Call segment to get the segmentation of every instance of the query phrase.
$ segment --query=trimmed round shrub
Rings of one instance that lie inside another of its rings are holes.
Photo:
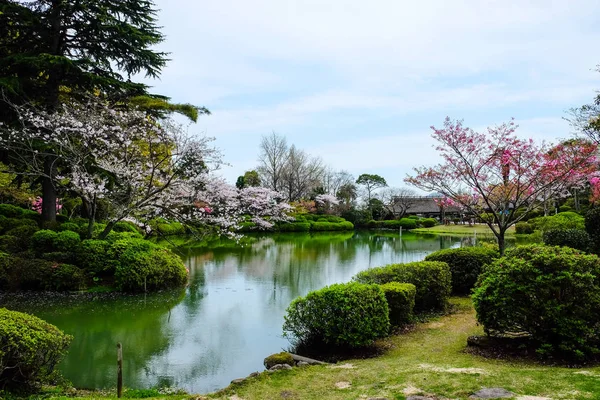
[[[549,246],[565,246],[584,251],[588,251],[592,245],[591,239],[587,232],[579,229],[562,229],[558,230],[543,231],[543,243]]]
[[[8,218],[17,218],[22,217],[25,211],[30,211],[32,210],[27,210],[20,207],[15,206],[11,204],[0,204],[0,215],[4,216]],[[36,213],[32,211],[33,213],[38,214]]]
[[[422,261],[403,264],[393,264],[381,267],[372,268],[358,273],[353,279],[358,282],[363,283],[385,284],[391,282],[411,283],[416,286],[415,307],[415,311],[420,312],[432,310],[443,310],[446,308],[449,296],[451,292],[451,273],[448,264],[444,262],[430,261]]]
[[[11,236],[18,238],[19,242],[19,246],[22,250],[26,250],[30,245],[32,236],[36,233],[39,229],[37,225],[35,226],[23,225],[12,229],[6,232],[6,235]]]
[[[57,236],[54,240],[54,249],[58,251],[68,252],[69,251],[74,251],[81,242],[80,236],[78,233],[71,231],[67,230],[61,232],[57,234]]]
[[[165,288],[178,287],[184,285],[187,280],[187,271],[180,257],[170,251],[143,240],[132,240],[129,245],[123,248],[118,260],[115,271],[115,284],[118,289],[122,291],[133,292],[140,292],[146,290],[151,291]],[[151,246],[143,246],[138,242],[145,242]]]
[[[317,343],[354,348],[369,345],[375,340],[387,335],[389,328],[389,310],[383,291],[379,285],[369,285],[353,282],[342,284],[335,284],[316,291],[312,291],[305,296],[293,300],[287,310],[283,327],[284,336],[293,338],[303,344]]]
[[[71,231],[79,233],[81,235],[82,230],[87,230],[87,226],[81,225],[79,225],[73,222],[66,222],[59,225],[58,230],[59,231]]]
[[[64,333],[54,326],[36,317],[23,313],[12,311],[2,308],[0,314],[0,389],[10,389],[14,388],[21,389],[28,386],[36,386],[45,382],[59,362],[65,356],[72,337]]]
[[[5,233],[15,228],[23,226],[28,226],[33,227],[39,229],[38,225],[36,221],[30,219],[16,218],[8,218],[2,221],[2,228],[4,233]]]
[[[116,223],[115,223],[113,227],[113,231],[116,232],[128,232],[139,233],[137,227],[133,224],[129,222],[125,221],[120,221]]]
[[[536,245],[529,245],[507,250],[505,257],[499,259],[486,268],[474,293],[473,300],[478,319],[487,334],[495,336],[513,333],[525,333],[530,335],[538,353],[543,356],[557,354],[578,359],[592,357],[600,353],[600,273],[600,260],[597,256],[586,254],[568,247],[552,247]]]
[[[69,264],[59,264],[53,263],[52,267],[52,273],[49,280],[46,284],[46,288],[57,291],[80,290],[85,288],[86,278],[85,272],[76,266]]]
[[[470,293],[485,265],[489,264],[499,257],[499,252],[493,249],[481,247],[466,247],[462,248],[444,249],[430,254],[424,258],[427,261],[436,261],[448,263],[452,276],[452,293],[462,295]]]
[[[426,228],[429,228],[434,226],[438,223],[437,222],[434,218],[425,218],[418,221],[420,224],[420,225]]]
[[[380,285],[383,291],[388,304],[389,312],[389,317],[391,325],[396,326],[401,326],[410,323],[412,319],[415,302],[416,288],[413,284],[407,283],[390,282],[386,284]]]
[[[31,239],[31,246],[34,251],[39,254],[53,251],[53,246],[58,234],[54,231],[45,229],[35,232]]]
[[[113,275],[116,265],[116,259],[109,254],[109,250],[112,246],[109,242],[102,240],[89,239],[81,242],[76,251],[76,259],[79,266],[97,275]]]
[[[24,250],[23,246],[23,242],[18,238],[14,236],[8,235],[2,235],[0,238],[0,251],[8,253],[17,253]]]
[[[294,222],[292,223],[282,223],[277,225],[278,230],[281,232],[307,232],[311,229],[311,224],[307,222]]]
[[[106,236],[105,240],[110,242],[114,242],[116,241],[126,239],[124,240],[139,239],[143,239],[143,236],[138,232],[124,231],[126,232],[118,232],[112,231]]]
[[[518,234],[532,234],[534,231],[535,226],[531,224],[526,222],[518,222],[515,226],[515,233]]]

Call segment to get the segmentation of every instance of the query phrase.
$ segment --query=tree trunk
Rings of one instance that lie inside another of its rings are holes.
[[[88,212],[88,227],[87,238],[90,239],[93,237],[94,228],[95,222],[95,217],[97,206],[96,200],[96,196],[94,196],[93,200],[89,203]]]
[[[497,238],[499,248],[499,252],[501,257],[504,255],[506,243],[505,245],[505,230],[501,229],[500,228]]]
[[[104,240],[107,236],[112,230],[117,221],[109,221],[109,222],[106,227],[103,231],[98,237],[99,240]]]
[[[54,175],[53,166],[53,161],[51,157],[47,157],[44,162],[44,172],[46,176],[42,178],[42,221],[55,222],[56,220],[56,212],[57,194],[51,177]]]

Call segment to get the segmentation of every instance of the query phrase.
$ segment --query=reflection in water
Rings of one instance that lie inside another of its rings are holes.
[[[225,386],[232,380],[262,369],[263,357],[289,347],[288,341],[280,336],[285,310],[294,298],[333,283],[349,281],[356,273],[367,268],[392,263],[420,260],[433,251],[461,245],[461,239],[456,237],[390,233],[351,233],[287,234],[250,237],[243,246],[219,243],[218,248],[189,250],[185,257],[190,273],[190,283],[184,291],[143,296],[100,297],[93,300],[53,300],[44,298],[43,303],[12,301],[10,296],[0,297],[0,302],[7,307],[31,312],[47,320],[75,337],[68,356],[61,368],[77,387],[112,387],[116,381],[116,342],[123,342],[125,386],[136,388],[164,385],[180,387],[192,392],[209,392]]]

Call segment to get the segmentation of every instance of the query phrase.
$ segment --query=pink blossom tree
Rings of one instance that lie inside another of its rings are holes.
[[[596,145],[583,141],[566,145],[548,146],[544,144],[537,144],[532,140],[522,140],[514,135],[517,125],[512,121],[488,128],[487,132],[481,133],[463,126],[462,121],[453,121],[446,117],[443,128],[439,129],[432,126],[433,137],[440,144],[436,147],[444,162],[433,167],[415,168],[416,174],[407,178],[406,181],[424,190],[436,191],[448,197],[472,214],[479,216],[490,228],[496,237],[502,255],[505,248],[505,234],[507,229],[522,219],[538,205],[545,192],[564,193],[573,182],[585,180],[597,169]],[[481,218],[488,213],[491,218]]]

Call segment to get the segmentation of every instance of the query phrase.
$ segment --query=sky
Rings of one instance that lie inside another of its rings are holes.
[[[439,163],[430,126],[441,126],[445,117],[464,120],[464,124],[479,131],[514,117],[518,125],[517,136],[550,142],[573,136],[569,124],[563,120],[568,109],[591,102],[600,86],[600,73],[595,70],[600,61],[597,50],[600,39],[600,3],[596,0],[410,1],[388,0],[227,0],[211,1],[157,0],[159,26],[167,38],[157,49],[171,53],[159,80],[148,81],[154,93],[166,94],[175,102],[205,106],[213,113],[188,127],[191,133],[213,137],[228,164],[218,172],[232,183],[247,170],[256,168],[261,137],[274,131],[311,155],[319,156],[334,169],[348,171],[356,177],[362,173],[379,174],[393,187],[405,187],[404,179],[417,166]]]

